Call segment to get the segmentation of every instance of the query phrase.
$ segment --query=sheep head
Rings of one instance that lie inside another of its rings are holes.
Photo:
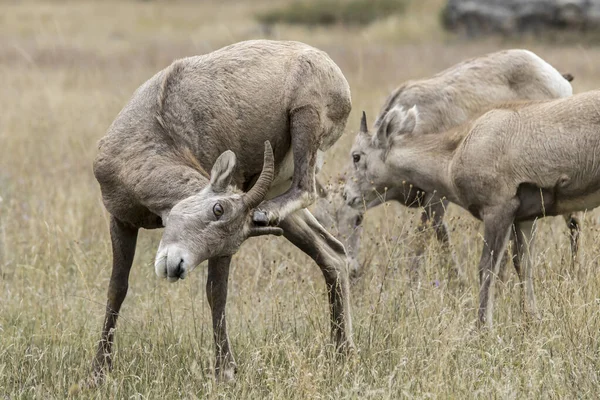
[[[401,107],[395,107],[387,113],[372,136],[368,131],[366,117],[364,111],[361,120],[360,130],[357,135],[351,151],[352,172],[344,187],[344,197],[347,204],[354,208],[360,208],[384,194],[386,189],[394,186],[398,181],[398,177],[387,161],[388,155],[392,149],[400,146],[414,134],[418,121],[418,108],[414,106],[407,110]]]
[[[247,193],[242,193],[230,184],[236,164],[235,154],[229,150],[221,154],[215,162],[211,171],[210,183],[199,193],[182,200],[172,208],[166,219],[165,228],[155,260],[155,272],[160,277],[165,277],[172,282],[183,278],[198,265],[209,258],[233,255],[247,237],[270,234],[280,235],[284,232],[278,227],[255,226],[251,218],[253,210],[266,196],[274,176],[274,162],[272,148],[267,140],[265,147],[263,170],[255,184]]]

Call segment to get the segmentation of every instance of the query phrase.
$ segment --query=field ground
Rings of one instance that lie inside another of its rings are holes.
[[[0,10],[0,398],[259,398],[305,399],[310,398],[595,398],[600,384],[598,234],[597,211],[585,215],[579,273],[570,270],[567,229],[557,217],[540,222],[535,281],[542,321],[526,325],[519,306],[520,292],[514,275],[497,289],[494,330],[474,331],[477,299],[477,261],[482,242],[478,223],[464,211],[452,206],[449,219],[456,255],[468,274],[469,284],[463,291],[447,284],[444,260],[435,241],[428,247],[419,285],[409,283],[406,267],[418,213],[392,205],[370,211],[366,219],[364,276],[352,286],[352,309],[358,355],[346,362],[335,357],[331,348],[326,295],[322,275],[309,259],[281,238],[250,239],[233,260],[228,309],[229,330],[239,368],[236,384],[217,384],[212,377],[213,347],[210,315],[204,291],[207,269],[200,267],[178,285],[156,279],[152,262],[161,232],[142,232],[128,291],[117,329],[115,367],[104,387],[79,394],[73,385],[87,376],[102,324],[110,267],[108,221],[91,168],[97,142],[131,94],[146,79],[178,57],[208,52],[233,42],[266,35],[251,16],[271,3],[266,1],[143,2],[5,1]],[[392,17],[362,29],[310,29],[276,26],[270,37],[300,40],[326,50],[344,71],[353,92],[353,109],[345,135],[330,152],[322,176],[332,176],[346,161],[362,109],[373,119],[390,90],[407,79],[425,77],[466,58],[507,47],[528,47],[562,70],[575,75],[574,88],[578,92],[600,87],[599,48],[575,42],[560,47],[547,43],[489,40],[466,43],[441,31],[436,22],[442,0],[413,1],[407,16]]]

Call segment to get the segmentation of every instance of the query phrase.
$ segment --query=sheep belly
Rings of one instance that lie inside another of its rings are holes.
[[[555,208],[556,206],[557,213],[562,214],[578,211],[590,210],[599,206],[600,204],[600,189],[586,194],[581,196],[564,198],[560,198],[560,194],[557,198]]]

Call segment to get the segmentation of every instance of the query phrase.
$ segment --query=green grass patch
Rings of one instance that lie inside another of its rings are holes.
[[[282,8],[274,9],[257,15],[257,19],[262,23],[269,24],[281,23],[314,26],[326,26],[338,24],[359,26],[369,24],[378,19],[384,18],[394,14],[398,14],[404,11],[409,0],[314,0],[310,1],[295,1]]]

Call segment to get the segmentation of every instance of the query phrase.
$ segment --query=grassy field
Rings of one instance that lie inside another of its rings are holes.
[[[419,214],[390,204],[367,213],[364,236],[365,273],[350,289],[357,355],[346,362],[336,357],[331,347],[325,286],[320,271],[309,259],[281,238],[250,238],[233,260],[228,308],[229,331],[239,368],[235,384],[217,384],[212,376],[213,344],[210,314],[204,291],[206,268],[198,267],[187,280],[171,285],[155,276],[153,262],[161,232],[144,231],[140,236],[129,288],[118,325],[114,369],[103,386],[92,391],[76,391],[74,385],[88,376],[102,322],[111,260],[107,218],[91,168],[97,142],[136,87],[177,57],[205,53],[236,41],[265,36],[252,15],[269,7],[270,1],[121,2],[97,1],[1,2],[0,11],[0,399],[105,398],[284,398],[288,399],[373,398],[596,398],[600,384],[600,279],[598,275],[598,213],[585,215],[579,271],[570,270],[567,229],[560,218],[540,222],[535,281],[542,321],[526,325],[519,306],[520,292],[514,273],[497,289],[494,330],[474,331],[478,288],[476,265],[482,243],[479,224],[465,212],[452,206],[449,219],[456,255],[468,274],[469,284],[463,291],[448,285],[439,246],[432,239],[418,284],[411,284],[406,269]],[[388,93],[404,80],[428,76],[465,58],[508,47],[529,47],[564,72],[573,73],[576,92],[600,87],[600,50],[575,42],[559,47],[548,43],[489,41],[467,43],[443,33],[437,25],[441,0],[414,1],[405,14],[360,29],[275,27],[269,37],[304,41],[327,51],[343,70],[352,88],[353,109],[346,132],[329,154],[322,177],[331,176],[345,164],[362,109],[373,119]]]

